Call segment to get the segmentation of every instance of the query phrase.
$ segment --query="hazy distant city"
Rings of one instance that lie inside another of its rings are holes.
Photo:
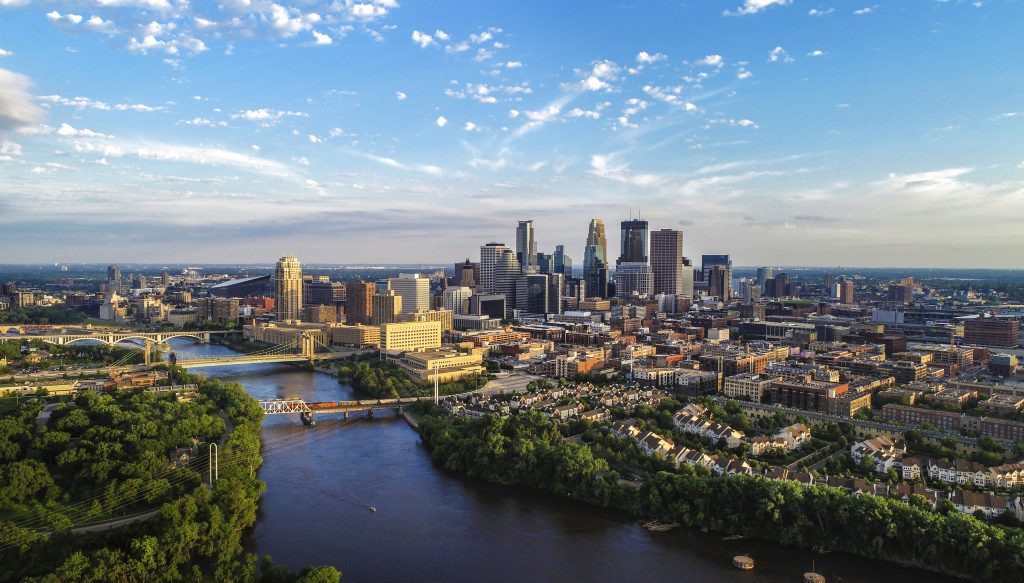
[[[888,4],[743,0],[678,5],[527,2],[497,6],[453,0],[419,5],[398,0],[187,2],[183,0],[0,0],[0,582],[213,581],[268,583],[362,581],[634,581],[871,582],[1024,581],[1024,265],[1018,219],[1024,211],[1023,7],[1017,3],[920,0]]]

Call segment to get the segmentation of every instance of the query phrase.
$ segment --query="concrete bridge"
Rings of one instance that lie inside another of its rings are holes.
[[[37,340],[56,345],[68,345],[78,342],[90,341],[103,343],[111,346],[126,341],[140,341],[144,343],[151,343],[162,344],[171,339],[181,337],[193,339],[201,343],[208,343],[212,334],[226,334],[233,331],[196,331],[142,332],[120,330],[114,331],[64,332],[44,334],[23,334],[19,333],[14,335],[0,334],[0,340]],[[0,331],[5,328],[0,324]],[[17,327],[13,327],[6,330],[17,329]]]
[[[433,396],[420,397],[393,398],[385,399],[307,403],[301,399],[260,400],[260,405],[266,415],[291,414],[299,414],[303,423],[308,426],[316,425],[315,414],[341,413],[346,420],[351,412],[367,412],[372,416],[374,411],[381,410],[393,410],[397,413],[401,413],[404,406],[424,400],[434,400]]]
[[[316,354],[308,355],[297,353],[265,354],[255,353],[253,354],[243,354],[221,357],[195,358],[179,358],[175,360],[176,365],[187,369],[205,367],[227,366],[249,364],[284,363],[315,363],[327,360],[345,358],[347,354],[335,353]]]

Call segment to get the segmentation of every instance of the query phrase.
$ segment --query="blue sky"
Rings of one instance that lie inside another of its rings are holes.
[[[737,264],[1022,267],[1020,232],[1024,207],[1024,5],[1017,1],[812,2],[777,0],[611,4],[588,2],[481,2],[376,0],[187,2],[178,0],[0,1],[0,262],[153,261],[269,261],[290,253],[307,262],[448,262],[474,256],[485,241],[512,242],[516,220],[533,218],[542,251],[563,243],[579,261],[590,217],[602,218],[617,241],[617,223],[638,210],[656,228],[683,228],[687,256],[730,252]]]

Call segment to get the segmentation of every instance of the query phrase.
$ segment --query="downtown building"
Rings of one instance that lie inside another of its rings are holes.
[[[635,296],[644,297],[654,297],[654,274],[648,262],[648,222],[640,219],[630,219],[621,223],[621,238],[620,255],[617,261],[614,279],[616,284],[616,296],[622,298]]]
[[[295,256],[284,256],[277,262],[275,272],[275,303],[278,321],[295,320],[301,320],[303,289],[303,283],[301,265]]]

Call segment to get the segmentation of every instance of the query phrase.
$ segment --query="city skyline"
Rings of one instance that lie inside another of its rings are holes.
[[[492,240],[514,247],[515,221],[533,219],[539,251],[550,254],[561,243],[580,267],[590,218],[616,224],[638,211],[652,228],[685,230],[688,256],[728,252],[739,265],[826,265],[1020,268],[1020,244],[1011,222],[993,218],[1024,211],[1024,152],[1019,139],[1024,116],[1021,40],[1013,27],[1023,14],[1016,4],[916,1],[900,5],[751,0],[678,7],[545,6],[550,18],[537,18],[537,3],[492,8],[457,2],[427,7],[386,0],[334,3],[227,2],[215,7],[164,1],[34,3],[10,0],[0,3],[0,235],[4,263],[101,262],[272,262],[285,251],[308,263],[451,263]],[[573,38],[564,36],[565,21],[575,23]]]

